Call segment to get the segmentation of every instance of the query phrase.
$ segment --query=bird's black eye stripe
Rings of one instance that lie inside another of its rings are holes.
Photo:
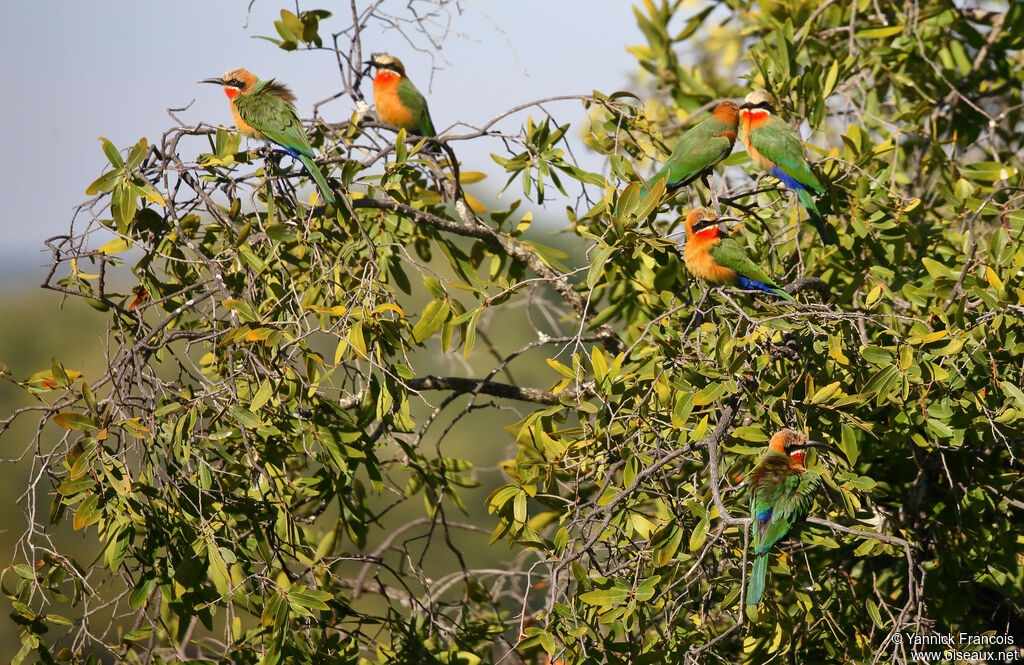
[[[243,88],[244,84],[240,80],[236,79],[231,79],[224,84],[230,87]]]

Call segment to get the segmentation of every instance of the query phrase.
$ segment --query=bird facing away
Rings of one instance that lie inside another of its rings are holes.
[[[237,130],[250,137],[266,139],[280,146],[293,157],[299,160],[316,183],[325,201],[332,204],[335,200],[332,191],[320,169],[313,160],[314,154],[294,105],[294,96],[286,86],[272,79],[261,80],[249,71],[240,68],[229,71],[221,78],[203,79],[200,83],[215,83],[221,85],[229,101]]]
[[[721,220],[705,208],[696,208],[689,213],[685,221],[686,242],[684,250],[684,262],[687,268],[695,277],[713,284],[724,284],[746,289],[759,290],[791,301],[796,300],[782,289],[760,268],[747,256],[741,245],[731,238],[722,235],[719,226]]]
[[[408,132],[425,137],[432,137],[436,135],[425,98],[406,76],[404,66],[399,59],[385,53],[375,54],[366,64],[374,66],[377,71],[373,82],[374,102],[377,115],[384,122],[403,128]],[[427,149],[436,151],[437,145],[430,144]]]
[[[644,196],[662,179],[666,179],[666,191],[673,191],[685,186],[698,178],[704,178],[712,172],[713,168],[730,154],[737,136],[737,128],[739,120],[739,108],[733,101],[724,101],[717,105],[710,116],[683,134],[676,143],[669,158],[661,169],[647,181],[640,194]]]
[[[763,596],[769,549],[787,534],[796,521],[803,518],[813,501],[812,495],[822,479],[818,474],[804,468],[803,461],[806,449],[812,447],[832,448],[826,444],[809,440],[802,434],[790,429],[782,429],[771,438],[765,455],[750,476],[750,510],[754,560],[751,576],[747,586],[746,605],[757,605]]]
[[[741,109],[740,124],[742,140],[746,150],[755,164],[777,178],[795,192],[825,244],[836,244],[837,238],[835,231],[822,217],[814,201],[814,194],[823,192],[824,188],[807,163],[799,135],[788,123],[774,115],[774,105],[772,97],[766,91],[758,90],[747,95]]]

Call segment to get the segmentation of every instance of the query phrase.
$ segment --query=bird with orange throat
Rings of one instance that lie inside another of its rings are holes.
[[[745,289],[757,290],[791,301],[796,300],[787,293],[750,259],[740,244],[721,232],[720,224],[725,221],[739,221],[728,218],[720,218],[705,208],[696,208],[687,215],[685,222],[686,241],[683,254],[685,266],[697,278],[713,284],[723,284]]]
[[[745,601],[747,605],[758,605],[762,600],[768,561],[768,553],[772,546],[787,535],[796,522],[804,517],[813,502],[813,494],[822,480],[819,474],[804,467],[804,458],[808,448],[824,448],[836,451],[832,445],[809,440],[802,433],[789,429],[783,429],[772,436],[765,454],[750,476],[750,503],[751,531],[754,559]]]
[[[219,84],[228,98],[237,129],[244,134],[253,138],[262,138],[277,144],[293,157],[299,160],[316,183],[325,201],[330,204],[335,200],[332,190],[314,159],[314,153],[294,105],[295,97],[286,86],[272,79],[260,80],[256,75],[242,68],[227,71],[221,78],[205,79],[199,82]]]
[[[376,114],[382,121],[404,129],[409,133],[424,137],[434,137],[436,134],[425,98],[406,75],[404,66],[399,59],[386,53],[377,53],[365,64],[373,66],[377,71],[373,81],[373,91]],[[431,152],[438,152],[436,144],[428,143],[427,150]]]
[[[836,232],[825,220],[818,209],[813,196],[824,192],[824,187],[811,169],[805,157],[802,143],[798,134],[790,125],[775,114],[774,100],[766,91],[759,90],[749,93],[741,107],[740,118],[741,137],[746,150],[755,164],[777,178],[787,187],[794,190],[822,240],[826,244],[837,244]]]

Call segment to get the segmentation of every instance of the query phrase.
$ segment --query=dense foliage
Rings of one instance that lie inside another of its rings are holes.
[[[109,312],[108,369],[102,376],[80,376],[59,362],[22,382],[39,404],[10,416],[50,422],[26,450],[35,459],[22,505],[31,520],[3,582],[25,648],[43,662],[397,663],[602,662],[759,662],[784,651],[792,663],[909,661],[909,647],[892,641],[894,633],[1024,634],[1024,563],[1021,558],[1024,292],[1016,286],[1024,264],[1023,5],[962,11],[949,2],[720,2],[692,10],[677,2],[643,0],[634,15],[647,44],[630,48],[641,68],[637,91],[586,97],[587,123],[557,119],[533,107],[518,132],[492,124],[447,139],[446,156],[458,156],[460,142],[500,137],[507,151],[494,159],[527,199],[569,201],[558,223],[573,245],[549,248],[509,189],[504,210],[487,210],[460,187],[481,178],[434,159],[379,122],[315,123],[310,133],[342,200],[327,209],[295,193],[302,171],[241,148],[239,135],[218,127],[175,127],[124,152],[104,142],[111,168],[95,182],[70,234],[53,242],[54,270],[47,285]],[[809,275],[828,283],[828,295],[803,290],[793,305],[703,286],[685,275],[673,239],[681,215],[710,196],[700,183],[669,199],[660,188],[641,198],[639,184],[686,126],[722,98],[741,98],[755,87],[773,92],[782,117],[799,126],[828,191],[822,202],[841,243],[822,246],[795,198],[750,164],[740,145],[711,181],[723,210],[745,219],[737,238],[782,284]],[[843,451],[810,462],[826,479],[809,522],[772,555],[765,601],[757,609],[740,605],[747,554],[745,477],[771,433],[792,426]],[[383,17],[353,1],[354,25],[323,11],[281,14],[278,45],[287,50],[320,47],[332,29],[349,98],[362,100],[360,27]],[[477,483],[481,449],[515,446],[486,502],[488,517],[468,519],[465,497]],[[586,172],[571,160],[566,137],[579,134],[608,161],[607,175]],[[101,549],[92,560],[55,545],[52,531],[80,530]],[[472,446],[451,443],[462,420],[473,421]]]

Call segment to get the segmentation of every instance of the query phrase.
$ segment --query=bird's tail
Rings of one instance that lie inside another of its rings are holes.
[[[296,155],[309,174],[316,183],[324,199],[327,204],[333,204],[335,200],[333,193],[327,181],[319,167],[311,158],[301,154]]]
[[[796,299],[778,287],[745,277],[741,275],[737,275],[736,280],[736,285],[746,289],[757,290],[777,296],[785,300],[791,301],[795,301]]]
[[[425,141],[423,149],[426,153],[430,154],[436,158],[439,158],[445,155],[445,154],[440,145],[430,141]],[[426,138],[433,138],[432,136]]]
[[[748,581],[746,600],[746,605],[756,605],[760,603],[764,590],[767,566],[768,555],[765,553],[754,557],[751,575]]]
[[[794,188],[801,203],[806,210],[809,216],[811,221],[823,242],[828,245],[835,245],[839,241],[836,233],[832,226],[827,223],[818,210],[812,195],[809,191],[803,188]]]

